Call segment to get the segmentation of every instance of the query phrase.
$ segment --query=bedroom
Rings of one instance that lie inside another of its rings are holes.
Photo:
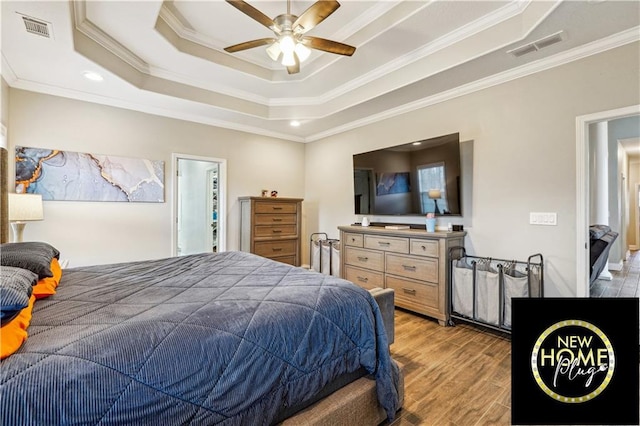
[[[576,295],[576,241],[579,235],[576,226],[576,117],[640,105],[638,28],[634,41],[525,76],[314,141],[304,143],[166,117],[48,94],[20,86],[28,84],[3,68],[2,123],[6,126],[8,147],[21,145],[165,160],[166,188],[172,188],[171,157],[172,152],[227,159],[227,249],[232,250],[239,246],[239,196],[258,195],[263,188],[277,189],[280,195],[303,198],[303,235],[322,230],[337,238],[337,227],[354,222],[351,187],[351,154],[387,145],[460,131],[462,141],[473,141],[472,202],[470,212],[460,219],[468,233],[466,244],[473,252],[508,258],[523,258],[536,251],[545,254],[547,294],[555,297]],[[166,203],[121,205],[116,203],[45,202],[45,221],[30,223],[25,230],[25,240],[45,240],[57,246],[71,266],[160,258],[171,254],[171,194],[166,192]],[[558,227],[537,227],[527,224],[529,211],[557,211]]]

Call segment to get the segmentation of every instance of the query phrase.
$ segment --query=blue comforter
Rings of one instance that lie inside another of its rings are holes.
[[[289,407],[301,404],[337,377],[363,368],[376,378],[379,401],[391,419],[398,407],[397,366],[391,361],[379,308],[368,292],[344,280],[296,268],[246,253],[226,252],[65,270],[56,295],[36,302],[26,344],[0,364],[0,413],[2,425],[185,424],[269,424]]]

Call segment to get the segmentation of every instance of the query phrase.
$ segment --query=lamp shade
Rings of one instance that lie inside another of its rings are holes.
[[[8,218],[10,222],[34,221],[39,220],[43,220],[43,209],[42,196],[39,194],[21,194],[9,193],[8,204]]]
[[[438,189],[432,189],[428,191],[428,197],[431,199],[437,199],[441,198],[441,191]]]

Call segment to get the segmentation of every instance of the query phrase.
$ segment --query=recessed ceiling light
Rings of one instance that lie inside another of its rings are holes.
[[[416,146],[421,145],[421,142],[416,142],[412,143],[412,145]]]
[[[88,79],[92,81],[103,81],[104,79],[102,75],[92,71],[85,71],[84,73],[83,71],[83,76]]]
[[[290,126],[294,127],[298,127],[302,124],[297,120],[293,120],[290,122]]]

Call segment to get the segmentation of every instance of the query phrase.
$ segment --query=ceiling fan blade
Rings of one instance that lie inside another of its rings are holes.
[[[225,0],[230,4],[242,12],[271,30],[275,30],[276,26],[273,20],[254,7],[242,0]]]
[[[294,74],[299,72],[300,70],[300,62],[297,54],[294,51],[293,55],[295,60],[295,64],[291,66],[287,66],[288,75],[289,74]]]
[[[234,53],[240,51],[262,46],[267,45],[278,41],[274,38],[262,38],[264,39],[259,39],[245,42],[234,45],[224,48],[225,51],[229,53]]]
[[[305,33],[320,23],[340,7],[339,2],[334,0],[319,0],[302,13],[291,26],[293,30],[300,33]],[[296,30],[297,26],[302,28],[300,30]]]
[[[348,56],[352,56],[356,49],[355,47],[338,42],[316,37],[306,36],[301,38],[301,42],[306,46],[318,50],[325,51],[331,53]]]

